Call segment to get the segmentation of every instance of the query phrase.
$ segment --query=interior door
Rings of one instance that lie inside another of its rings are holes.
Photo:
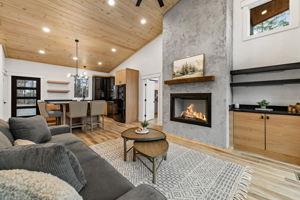
[[[146,109],[145,107],[146,115],[146,120],[150,120],[155,118],[155,88],[156,84],[155,81],[152,81],[148,79],[147,81],[146,79],[145,92],[145,101]]]
[[[37,100],[40,100],[40,78],[26,77],[12,76],[12,88],[11,95],[12,95],[11,102],[12,107],[11,105],[12,110],[11,111],[12,117],[25,117],[34,116],[39,114],[37,103]]]

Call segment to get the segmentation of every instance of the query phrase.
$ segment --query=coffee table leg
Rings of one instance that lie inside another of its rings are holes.
[[[136,152],[134,146],[133,148],[133,160],[135,163],[136,159]]]
[[[156,184],[156,160],[157,159],[153,158],[153,164],[152,168],[153,174],[153,182],[152,180],[153,184]]]
[[[124,145],[124,161],[128,160],[127,159],[127,145],[126,144],[127,142],[125,138],[123,142],[124,143],[123,147]]]

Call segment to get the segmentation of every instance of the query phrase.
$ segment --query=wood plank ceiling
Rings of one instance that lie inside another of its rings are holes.
[[[104,72],[109,72],[162,32],[162,24],[163,14],[169,9],[176,4],[179,0],[165,0],[165,6],[161,9],[156,0],[144,0],[139,8],[135,6],[136,0],[116,0],[115,6],[109,6],[106,0],[0,0],[0,43],[4,44],[6,51],[8,57],[58,65],[75,67],[75,61],[72,59],[75,54],[75,38],[80,39],[79,48],[79,63],[80,67],[87,66],[88,69]],[[44,33],[41,27],[50,27],[51,33]],[[148,22],[144,25],[139,22],[144,17]],[[40,49],[45,50],[46,54],[42,55],[37,53]],[[117,50],[114,54],[111,50],[113,48]],[[97,64],[102,61],[102,65]]]

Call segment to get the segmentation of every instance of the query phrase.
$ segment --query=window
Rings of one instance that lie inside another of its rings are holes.
[[[74,97],[77,98],[85,98],[89,96],[89,80],[90,79],[82,77],[84,78],[75,78],[74,87]]]
[[[293,29],[298,28],[300,23],[300,0],[245,0],[240,3],[242,13],[242,24],[243,40],[250,40],[255,38],[268,36],[268,35],[290,30]],[[237,22],[239,22],[240,18],[236,18]],[[236,16],[240,13],[237,11]]]
[[[288,26],[290,23],[290,15],[289,4],[289,0],[273,0],[269,2],[258,6],[251,9],[250,12],[251,33],[249,34],[253,35],[273,30],[282,27]]]

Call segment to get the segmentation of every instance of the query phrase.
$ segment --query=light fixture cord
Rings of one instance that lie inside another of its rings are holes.
[[[79,65],[78,61],[79,63],[78,50],[79,40],[77,39],[75,40],[76,44],[76,59],[77,57],[76,62],[76,75],[78,78],[78,63]]]

